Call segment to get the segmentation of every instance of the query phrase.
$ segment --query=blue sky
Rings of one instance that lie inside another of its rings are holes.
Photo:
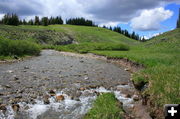
[[[158,30],[146,31],[134,30],[130,27],[130,23],[126,24],[118,24],[118,26],[119,26],[123,29],[129,29],[127,30],[131,32],[134,31],[140,35],[140,36],[151,37],[155,34],[162,33],[176,28],[176,23],[178,18],[180,5],[178,4],[173,3],[169,4],[164,7],[166,11],[167,10],[173,11],[173,16],[164,21],[161,22],[161,28]]]

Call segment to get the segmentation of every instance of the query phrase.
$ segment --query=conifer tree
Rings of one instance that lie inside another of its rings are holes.
[[[48,18],[49,17],[43,17],[41,21],[42,25],[44,26],[48,26],[48,21],[49,23]]]
[[[180,7],[179,9],[179,17],[177,21],[177,28],[180,28]]]
[[[112,27],[110,25],[109,30],[113,31],[112,30]]]
[[[133,31],[132,35],[131,33],[131,38],[134,39],[135,39],[136,35],[135,37],[135,32]]]
[[[23,25],[27,25],[27,23],[25,19],[23,19]]]
[[[33,24],[37,25],[40,25],[40,21],[38,16],[35,16],[35,23]]]
[[[145,42],[145,40],[144,35],[141,41],[144,42]]]
[[[34,23],[32,19],[30,21],[29,19],[28,25],[34,25]]]

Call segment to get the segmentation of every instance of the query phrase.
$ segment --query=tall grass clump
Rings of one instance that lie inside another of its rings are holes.
[[[17,55],[15,56],[31,55],[38,55],[40,52],[40,48],[37,44],[23,40],[13,40],[5,39],[1,37],[0,38],[0,56],[12,56]]]
[[[99,96],[98,96],[93,105],[92,109],[85,115],[84,119],[123,119],[124,111],[122,110],[122,106],[116,98],[114,94],[112,93],[105,93],[103,94]]]

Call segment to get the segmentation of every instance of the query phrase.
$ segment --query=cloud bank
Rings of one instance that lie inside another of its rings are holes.
[[[140,16],[133,18],[131,22],[131,27],[136,30],[144,31],[157,30],[161,27],[160,23],[165,20],[169,18],[173,15],[173,12],[169,10],[165,10],[164,8],[160,7],[161,8],[157,8],[149,10],[143,10],[140,15]]]
[[[74,17],[85,17],[85,18],[94,20],[97,24],[99,24],[104,25],[102,24],[111,25],[116,25],[120,23],[127,23],[134,19],[138,16],[140,17],[139,19],[143,16],[141,11],[153,9],[164,5],[171,2],[176,2],[180,0],[1,0],[0,3],[0,14],[7,13],[16,13],[21,16],[28,17],[28,18],[35,15],[44,16],[55,16],[59,15],[63,17],[64,19]],[[149,28],[144,28],[147,29]]]

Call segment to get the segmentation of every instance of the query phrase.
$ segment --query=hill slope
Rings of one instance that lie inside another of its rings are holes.
[[[137,42],[125,36],[120,34],[103,28],[93,27],[82,26],[64,25],[59,25],[39,26],[32,26],[28,25],[22,26],[14,26],[0,25],[0,36],[3,36],[10,39],[19,39],[21,40],[30,39],[42,44],[51,44],[55,45],[70,44],[74,42],[78,43],[93,42],[91,43],[98,42],[106,42],[117,43],[121,43],[132,44]]]
[[[148,82],[148,88],[145,89],[145,91],[142,91],[143,97],[149,101],[145,103],[149,105],[151,112],[152,110],[152,116],[157,116],[157,115],[162,118],[163,114],[163,108],[164,104],[179,104],[180,102],[180,79],[180,45],[180,29],[175,29],[175,30],[168,32],[151,39],[150,41],[143,43],[140,44],[136,46],[132,46],[130,51],[93,51],[93,53],[94,53],[111,57],[126,58],[139,63],[143,64],[147,67],[146,68],[136,73],[133,77],[133,81],[137,84],[143,82]],[[160,112],[161,114],[158,113]]]

